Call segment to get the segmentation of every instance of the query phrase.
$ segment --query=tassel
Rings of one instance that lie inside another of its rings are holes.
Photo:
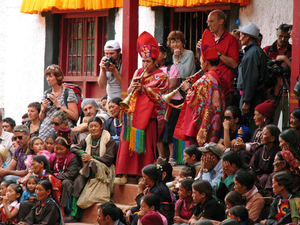
[[[131,126],[130,136],[129,147],[130,155],[132,155],[135,150],[136,134],[136,128],[132,127]]]
[[[145,153],[145,131],[143,130],[141,130],[141,149],[143,149],[142,153]]]
[[[120,139],[120,141],[123,141],[124,139],[123,134],[124,136],[124,132],[126,129],[123,125],[121,128]]]
[[[135,149],[135,153],[136,151],[139,155],[140,153],[141,148],[140,143],[141,137],[140,136],[141,132],[140,131],[142,130],[136,129],[136,136]]]

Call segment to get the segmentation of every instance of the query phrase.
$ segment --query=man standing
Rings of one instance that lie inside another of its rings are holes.
[[[24,125],[19,125],[14,128],[14,136],[16,137],[17,143],[19,146],[15,151],[13,155],[12,159],[7,169],[1,168],[0,169],[0,177],[4,179],[5,180],[11,180],[15,182],[22,177],[26,176],[28,172],[26,169],[25,160],[27,159],[27,155],[28,155],[32,154],[28,146],[29,139],[30,137],[30,133],[28,127]]]
[[[6,161],[4,162],[8,165],[11,161],[12,159],[12,155],[14,154],[14,148],[12,144],[12,139],[13,133],[7,132],[2,128],[2,115],[0,112],[0,145],[2,145],[6,148],[8,152],[8,156]]]
[[[239,45],[237,39],[226,30],[224,26],[226,22],[226,16],[224,12],[220,10],[214,10],[208,15],[207,24],[209,29],[214,35],[216,46],[217,51],[220,62],[218,67],[227,78],[230,86],[228,93],[225,93],[226,97],[226,104],[231,106],[231,101],[234,88],[233,84],[234,78],[234,69],[238,68],[239,54]]]
[[[227,79],[218,66],[219,64],[219,60],[214,40],[211,32],[206,29],[203,34],[201,44],[201,57],[200,59],[201,67],[206,73],[191,86],[186,80],[183,84],[183,89],[187,90],[187,95],[176,126],[174,134],[174,137],[181,140],[190,141],[190,144],[195,144],[201,146],[208,142],[218,142],[222,125],[221,116],[225,110],[225,102],[224,89],[228,89],[228,81]]]
[[[240,107],[243,113],[246,117],[249,122],[249,128],[253,133],[257,127],[255,124],[253,119],[254,115],[254,109],[256,106],[264,101],[266,97],[266,93],[264,85],[265,76],[267,73],[267,60],[263,51],[259,46],[257,40],[259,37],[259,33],[260,29],[254,24],[248,21],[240,30],[240,40],[242,44],[247,46],[244,49],[245,53],[240,65],[239,70],[239,76],[238,83],[237,87],[241,94]]]
[[[264,47],[263,50],[266,54],[269,60],[274,60],[283,61],[282,67],[283,66],[288,65],[286,66],[291,67],[291,63],[290,59],[291,57],[292,45],[290,45],[288,41],[289,41],[290,36],[289,31],[291,26],[286,24],[281,24],[276,30],[277,35],[277,39],[272,45]],[[270,93],[271,94],[267,97],[275,101],[277,99],[275,98],[280,98],[280,100],[276,109],[274,120],[275,124],[277,125],[281,109],[284,113],[283,114],[283,122],[284,126],[288,126],[289,118],[288,100],[287,96],[286,96],[284,104],[284,109],[282,109],[281,96],[280,97],[279,93],[282,88],[283,84],[283,80],[281,76],[277,76],[279,77],[273,79],[277,79],[277,84],[271,89]]]
[[[119,44],[118,42],[114,40],[110,40],[105,44],[104,49],[105,53],[105,57],[103,57],[99,65],[100,65],[100,74],[98,80],[98,84],[101,89],[107,88],[106,89],[106,90],[108,97],[108,102],[112,99],[117,97],[121,98],[121,88],[122,78],[121,74],[122,68],[121,49]]]

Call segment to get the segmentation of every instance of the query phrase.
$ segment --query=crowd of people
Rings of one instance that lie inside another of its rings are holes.
[[[75,85],[65,84],[63,72],[58,65],[49,65],[44,73],[51,88],[45,91],[40,102],[33,102],[28,105],[28,112],[22,116],[22,125],[17,125],[12,118],[0,118],[0,136],[1,222],[24,224],[59,224],[78,221],[87,207],[100,202],[97,220],[99,224],[204,224],[277,224],[298,223],[300,219],[298,211],[300,202],[299,189],[300,141],[300,107],[290,112],[290,128],[282,131],[277,126],[278,108],[273,101],[279,94],[283,80],[277,77],[275,85],[270,88],[267,84],[267,59],[277,59],[290,67],[291,47],[288,43],[291,33],[291,25],[281,24],[277,30],[278,40],[262,50],[259,43],[262,37],[259,28],[249,21],[240,29],[230,33],[225,29],[226,15],[220,10],[214,10],[208,16],[207,27],[197,45],[195,55],[200,58],[201,70],[195,73],[195,60],[194,52],[185,48],[186,39],[181,31],[170,31],[167,43],[158,44],[154,37],[147,32],[141,33],[137,40],[137,51],[142,59],[142,68],[136,70],[128,87],[129,101],[121,101],[122,74],[122,55],[119,43],[111,39],[104,46],[105,56],[100,60],[99,88],[106,88],[107,96],[103,97],[100,105],[92,98],[82,99]],[[122,185],[132,181],[139,184],[135,207],[120,209],[111,201],[115,184]],[[173,165],[185,164],[176,178],[172,176]]]

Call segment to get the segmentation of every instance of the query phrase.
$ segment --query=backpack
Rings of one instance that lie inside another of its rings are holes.
[[[71,88],[74,92],[76,96],[78,103],[77,102],[78,115],[78,119],[76,120],[71,120],[74,126],[76,126],[78,120],[80,117],[80,123],[82,122],[84,115],[84,114],[81,108],[81,103],[83,99],[82,96],[82,91],[80,87],[78,85],[69,83],[63,83],[62,86],[65,87],[64,98],[64,102],[67,103],[68,95],[69,95],[69,91]],[[52,92],[52,88],[51,88],[46,91],[46,95],[51,93]],[[67,107],[68,109],[68,106]]]

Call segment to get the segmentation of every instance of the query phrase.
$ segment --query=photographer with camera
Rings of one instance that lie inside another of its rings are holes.
[[[116,97],[121,98],[121,86],[122,78],[121,73],[122,67],[121,50],[120,46],[118,42],[114,40],[111,40],[107,41],[104,47],[105,55],[101,60],[100,64],[99,65],[101,69],[100,68],[100,73],[98,79],[98,84],[101,89],[107,88],[106,89],[106,90],[108,97],[108,101]]]
[[[284,103],[284,107],[282,107],[282,101],[281,97],[283,97],[281,91],[282,89],[287,90],[287,85],[284,81],[284,78],[287,78],[288,84],[289,86],[291,61],[290,62],[291,57],[292,45],[289,44],[290,33],[289,32],[292,25],[282,24],[276,29],[277,39],[272,45],[264,47],[263,49],[267,56],[270,61],[268,63],[268,70],[270,78],[270,84],[268,88],[272,88],[268,92],[269,94],[267,98],[273,100],[278,102],[275,114],[274,121],[276,125],[280,115],[281,109],[283,113],[283,125],[288,126],[289,117],[288,104],[288,100],[287,96],[283,96],[285,97]],[[284,112],[283,109],[287,109]]]

